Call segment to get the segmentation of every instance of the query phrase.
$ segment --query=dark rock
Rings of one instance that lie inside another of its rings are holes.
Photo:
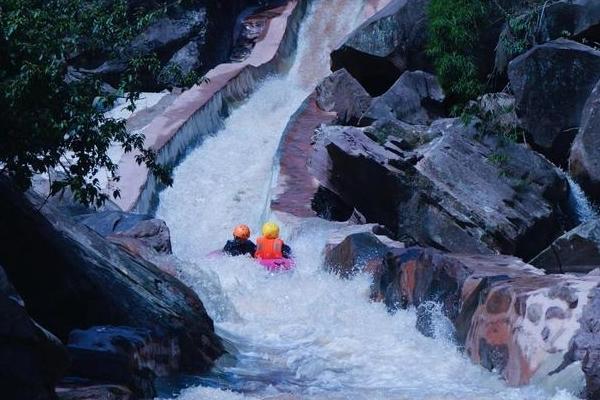
[[[509,79],[516,98],[517,112],[530,136],[533,145],[554,162],[561,165],[566,165],[569,149],[579,126],[584,106],[594,86],[600,77],[600,51],[569,40],[561,39],[535,47],[512,61],[509,66]]]
[[[191,73],[200,70],[202,62],[198,41],[190,41],[190,42],[177,51],[170,59],[161,73],[163,81],[177,86],[181,83],[179,80],[177,75],[181,74],[182,76],[186,76]],[[176,68],[177,74],[171,72],[170,68]]]
[[[202,9],[195,10],[191,9],[175,17],[167,16],[158,20],[150,25],[147,29],[132,41],[131,48],[131,52],[135,54],[147,54],[151,52],[158,52],[169,46],[179,43],[184,43],[189,39],[201,33],[205,29],[208,22],[208,18],[206,10]]]
[[[579,226],[563,235],[554,242],[546,249],[532,260],[531,264],[543,269],[549,273],[586,273],[600,267],[600,221],[594,220]]]
[[[597,31],[600,24],[600,3],[594,0],[563,0],[546,6],[544,9],[544,14],[537,33],[539,43],[560,38],[566,34],[580,39],[584,38],[590,40],[597,39]]]
[[[3,228],[0,232],[0,260],[5,266],[8,275],[27,303],[30,315],[65,341],[72,330],[102,325],[129,326],[148,329],[160,340],[172,341],[176,353],[173,357],[181,370],[200,371],[210,368],[214,360],[223,353],[222,344],[214,332],[213,325],[197,295],[177,279],[159,270],[155,265],[126,253],[86,227],[73,223],[48,204],[42,207],[43,200],[32,193],[21,195],[4,179],[0,179],[0,213],[3,217]]]
[[[531,32],[532,39],[535,39],[536,45],[568,36],[582,42],[597,42],[600,38],[600,3],[594,0],[563,0],[544,4],[539,13],[531,14],[531,8],[527,7],[526,12],[516,19],[523,21],[535,17],[535,30]],[[504,73],[511,59],[520,54],[514,54],[514,46],[510,46],[516,39],[506,24],[496,48],[495,70],[500,73]]]
[[[35,322],[28,315],[23,301],[8,279],[3,269],[0,266],[0,333],[0,389],[2,398],[9,400],[55,400],[54,387],[65,371],[68,363],[66,350],[58,339]]]
[[[569,163],[569,167],[571,174],[580,184],[586,193],[596,202],[600,201],[600,80],[592,92],[585,106],[582,118],[579,132],[574,141],[571,151]]]
[[[79,385],[63,386],[57,388],[56,392],[61,400],[133,400],[133,393],[127,388],[123,386],[117,385],[100,384],[98,385],[91,385],[83,386]]]
[[[116,243],[127,249],[134,254],[139,254],[141,248],[149,248],[159,253],[171,254],[172,253],[169,229],[164,221],[157,219],[152,219],[139,222],[133,227],[124,231],[117,231],[107,237],[111,242]]]
[[[68,345],[71,361],[69,376],[88,379],[97,382],[110,382],[114,384],[124,385],[132,390],[134,394],[142,398],[150,398],[156,396],[154,381],[157,376],[165,376],[177,370],[177,352],[172,342],[159,339],[148,329],[124,327],[93,327],[86,330],[74,330],[69,336]]]
[[[343,125],[350,124],[356,124],[360,119],[363,114],[369,107],[372,100],[370,96],[364,89],[344,68],[335,72],[321,82],[316,90],[316,102],[320,109],[327,112],[334,112],[338,115],[336,122]]]
[[[363,121],[367,123],[380,119],[397,119],[411,124],[422,125],[431,123],[436,117],[440,117],[443,112],[442,106],[445,96],[435,76],[421,71],[405,72],[391,88],[383,95],[374,99],[371,105],[362,117]]]
[[[365,135],[367,129],[333,126],[321,128],[317,137],[315,158],[327,158],[327,162],[313,163],[313,173],[318,181],[366,217],[367,222],[378,223],[390,229],[400,241],[411,242],[457,252],[486,253],[498,252],[530,258],[546,247],[560,234],[560,204],[568,196],[566,182],[560,173],[546,160],[524,146],[515,143],[499,144],[500,138],[495,135],[482,135],[472,126],[466,127],[458,120],[440,120],[431,125],[430,137],[438,137],[410,152],[398,147],[391,139],[383,147]],[[469,167],[465,168],[464,160],[469,160]]]
[[[428,0],[392,0],[386,7],[368,20],[351,35],[342,46],[332,53],[332,70],[345,68],[364,86],[371,95],[379,95],[387,91],[404,71],[424,68],[427,64],[424,52],[427,36],[426,9]]]
[[[325,258],[324,265],[326,269],[339,275],[340,277],[347,278],[352,276],[359,272],[368,272],[375,273],[377,268],[381,265],[381,261],[384,255],[388,252],[390,248],[399,248],[403,247],[401,243],[395,242],[384,236],[379,236],[373,233],[373,225],[363,225],[356,228],[357,232],[344,235],[343,240],[342,237],[337,236],[329,240],[325,247]]]
[[[591,292],[589,296],[589,301],[583,309],[583,313],[580,319],[581,327],[570,342],[569,346],[569,350],[564,356],[564,360],[560,367],[554,372],[557,372],[576,361],[581,361],[583,370],[586,378],[586,389],[585,394],[587,399],[592,400],[600,398],[600,294],[600,290],[597,286]]]

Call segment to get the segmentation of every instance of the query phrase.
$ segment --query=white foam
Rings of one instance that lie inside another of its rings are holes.
[[[329,223],[312,220],[297,226],[282,226],[282,236],[292,245],[298,267],[293,273],[270,275],[249,258],[207,258],[206,253],[222,246],[236,223],[248,223],[255,232],[260,225],[268,195],[275,153],[283,130],[290,117],[319,81],[328,74],[328,58],[332,47],[359,23],[363,5],[357,0],[315,0],[300,33],[299,51],[288,75],[269,79],[225,121],[225,128],[189,155],[175,171],[175,185],[161,193],[157,214],[170,225],[175,254],[191,262],[183,274],[186,281],[202,295],[210,298],[205,302],[220,335],[237,348],[236,363],[219,362],[214,374],[223,382],[220,389],[201,387],[188,389],[180,395],[180,400],[295,399],[429,399],[508,399],[573,399],[567,392],[556,393],[550,381],[547,389],[538,385],[518,390],[509,388],[496,376],[473,364],[448,341],[423,337],[415,328],[416,315],[412,310],[389,314],[382,304],[370,302],[368,298],[370,282],[366,275],[347,282],[321,271],[323,244],[330,228]],[[214,289],[220,286],[227,300],[221,299]],[[244,394],[222,390],[231,386]]]

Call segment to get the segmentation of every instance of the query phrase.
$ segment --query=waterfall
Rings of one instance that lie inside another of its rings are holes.
[[[330,222],[310,218],[294,226],[282,225],[282,236],[292,247],[298,267],[291,273],[269,274],[248,257],[210,258],[205,254],[222,246],[236,224],[247,223],[255,234],[264,220],[275,156],[281,136],[289,119],[320,80],[329,74],[329,53],[363,18],[363,9],[369,0],[313,0],[299,33],[298,49],[289,72],[268,79],[224,121],[224,128],[192,151],[174,171],[174,186],[160,193],[157,216],[166,220],[171,229],[174,252],[188,262],[181,272],[185,282],[211,301],[205,301],[219,335],[234,349],[232,356],[221,359],[210,375],[192,381],[193,385],[178,395],[179,400],[282,399],[373,400],[382,399],[477,400],[506,399],[511,400],[574,399],[564,388],[557,390],[555,381],[542,382],[525,388],[508,388],[497,375],[471,363],[439,329],[436,339],[424,337],[415,329],[416,313],[410,309],[390,315],[383,304],[369,302],[370,277],[361,275],[351,280],[341,280],[321,269],[323,244],[333,228]],[[207,286],[206,279],[215,280]],[[223,292],[216,294],[216,286]]]
[[[569,190],[568,207],[570,213],[578,224],[582,224],[599,218],[598,211],[594,205],[590,201],[580,186],[573,179],[568,173],[564,173],[569,183]]]

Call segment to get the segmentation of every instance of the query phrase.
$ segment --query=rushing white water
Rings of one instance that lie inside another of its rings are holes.
[[[369,279],[364,275],[347,282],[321,271],[321,250],[332,224],[310,219],[295,227],[283,226],[283,236],[292,246],[298,266],[292,273],[271,275],[246,258],[210,259],[205,254],[221,247],[235,225],[244,222],[256,230],[264,217],[276,148],[288,119],[320,80],[329,73],[329,52],[361,20],[363,3],[358,0],[315,0],[301,30],[299,48],[293,66],[286,75],[269,79],[226,120],[224,129],[190,154],[175,171],[175,185],[161,193],[157,214],[170,224],[175,254],[191,263],[182,273],[188,284],[198,291],[215,322],[218,333],[236,348],[235,361],[227,358],[220,361],[212,376],[206,379],[213,387],[198,386],[187,389],[179,396],[179,400],[222,399],[445,399],[544,399],[565,400],[573,397],[565,391],[556,391],[551,383],[519,389],[508,388],[496,375],[474,365],[445,338],[430,339],[420,335],[414,327],[416,318],[414,311],[402,311],[391,316],[382,304],[368,302]]]
[[[571,212],[574,216],[579,224],[582,224],[599,218],[598,210],[596,208],[590,201],[583,190],[574,180],[569,174],[565,172],[565,175],[568,181],[570,190],[569,195],[569,207]]]

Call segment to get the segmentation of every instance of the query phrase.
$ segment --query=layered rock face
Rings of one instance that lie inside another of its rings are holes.
[[[212,322],[196,294],[182,283],[141,258],[133,256],[110,243],[88,228],[74,223],[47,204],[42,207],[44,200],[30,193],[26,196],[17,193],[4,178],[0,183],[0,213],[5,216],[0,237],[4,245],[0,249],[0,259],[5,266],[8,275],[23,297],[32,316],[65,342],[73,330],[101,325],[124,326],[146,330],[161,348],[167,349],[160,357],[171,366],[170,371],[206,371],[224,351],[219,338],[215,335]]]
[[[383,146],[371,139],[367,129],[334,126],[321,128],[317,145],[328,157],[327,167],[314,171],[321,184],[333,192],[364,215],[368,221],[383,224],[402,239],[451,251],[483,253],[499,252],[527,257],[534,256],[559,234],[560,202],[566,198],[567,190],[563,179],[550,163],[519,144],[507,144],[501,148],[503,158],[495,153],[498,138],[493,136],[479,137],[479,132],[472,126],[466,127],[458,120],[442,120],[434,123],[422,140],[434,137],[430,142],[412,149],[391,134]],[[464,160],[469,160],[470,168],[464,169]],[[403,133],[391,126],[392,132]]]

